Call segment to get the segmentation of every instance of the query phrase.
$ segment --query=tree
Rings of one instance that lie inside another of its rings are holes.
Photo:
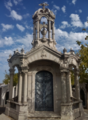
[[[81,60],[81,63],[79,67],[80,70],[79,75],[79,80],[81,83],[86,82],[84,83],[88,83],[88,44],[83,44],[79,41],[76,41],[79,46],[80,46],[80,50],[78,52],[79,55]],[[85,40],[88,40],[88,36],[87,37],[86,35]],[[86,29],[84,28],[81,30],[86,31]],[[87,30],[87,32],[88,32],[88,31]]]
[[[71,85],[74,85],[74,71],[73,70],[69,71],[71,72]]]
[[[6,72],[8,71],[5,71],[5,80],[4,78],[3,83],[7,84],[10,83],[10,74]],[[15,73],[13,79],[13,86],[16,86],[18,82],[18,73]]]

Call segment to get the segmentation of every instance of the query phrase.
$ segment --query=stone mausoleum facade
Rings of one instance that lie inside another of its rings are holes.
[[[37,10],[34,14],[33,17],[33,25],[34,23],[33,30],[33,34],[32,49],[28,52],[26,53],[25,54],[23,48],[20,53],[18,50],[14,51],[14,54],[9,56],[8,62],[9,64],[10,70],[10,83],[9,100],[7,101],[7,105],[6,109],[5,114],[15,119],[16,120],[78,120],[83,117],[81,116],[83,115],[82,102],[80,99],[79,81],[79,77],[78,76],[79,70],[80,58],[76,55],[75,54],[73,50],[71,50],[68,53],[66,49],[63,50],[63,53],[57,51],[56,46],[54,26],[55,16],[52,11],[51,12],[48,8],[44,8],[48,5],[45,3],[39,5],[44,7]],[[12,98],[13,78],[14,72],[14,68],[17,67],[19,72],[18,89],[18,95],[14,98]],[[71,66],[74,66],[75,76],[75,97],[72,96],[71,80],[70,76],[70,72]],[[45,22],[41,22],[42,17],[45,17],[47,20],[47,25]]]

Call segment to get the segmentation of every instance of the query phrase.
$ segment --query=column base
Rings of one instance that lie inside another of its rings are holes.
[[[27,103],[18,103],[11,101],[7,101],[7,105],[5,110],[5,114],[8,116],[9,116],[16,120],[26,120],[28,115],[28,107]]]
[[[70,105],[66,105],[62,104],[61,107],[61,120],[74,120],[73,115],[72,106]]]
[[[63,104],[62,102],[61,107],[61,120],[78,120],[83,118],[84,113],[82,109],[83,109],[82,104],[81,105],[80,101],[76,101],[78,102],[73,103],[75,102],[67,103]]]

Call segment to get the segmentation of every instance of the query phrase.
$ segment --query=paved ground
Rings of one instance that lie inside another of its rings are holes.
[[[0,107],[0,120],[13,120],[13,119],[9,117],[4,114],[5,110],[5,107]]]
[[[5,110],[5,108],[4,107],[0,107],[0,120],[13,120],[13,119],[9,117],[4,114]],[[88,120],[88,109],[86,110],[85,108],[84,112],[84,116],[85,116],[83,120]]]
[[[88,108],[87,111],[85,108],[84,110],[84,117],[85,115],[84,120],[88,120]]]

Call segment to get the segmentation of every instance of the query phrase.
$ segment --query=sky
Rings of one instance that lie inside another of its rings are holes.
[[[88,16],[88,0],[46,0],[48,1],[40,0],[0,0],[0,16],[1,14],[0,21],[0,82],[1,84],[5,76],[5,69],[8,73],[9,69],[9,68],[7,60],[8,59],[10,54],[14,55],[13,54],[16,49],[17,49],[20,51],[23,47],[25,51],[25,52],[30,51],[30,50],[32,47],[31,43],[33,39],[33,22],[32,17],[35,11],[42,7],[38,4],[45,2],[49,4],[48,8],[54,13],[56,17],[55,22],[55,39],[57,43],[56,47],[58,51],[64,52],[63,51],[63,49],[66,48],[68,52],[71,48],[76,51],[80,50],[79,49],[79,47],[76,42],[78,40],[82,42],[83,43],[88,43],[85,39],[86,35],[88,35],[88,34],[86,31],[82,31],[83,27],[84,28],[88,29],[88,22],[87,24]],[[44,19],[42,20],[46,22],[46,20]]]

